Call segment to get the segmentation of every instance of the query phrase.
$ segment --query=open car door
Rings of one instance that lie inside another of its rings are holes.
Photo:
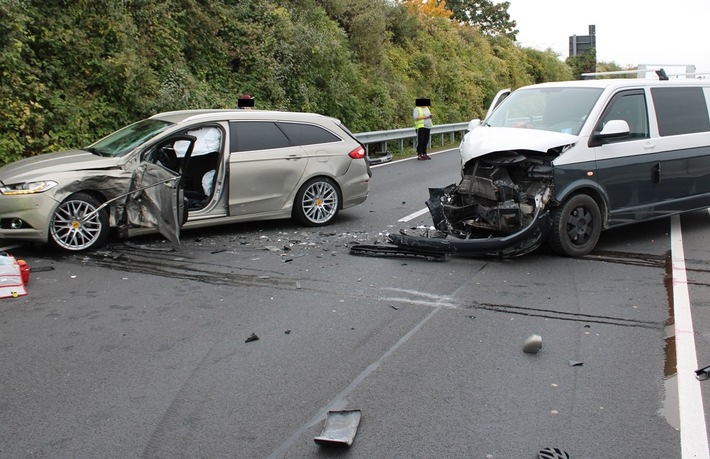
[[[506,88],[498,91],[490,105],[485,117],[484,120],[488,118],[498,105],[509,96],[512,92],[510,88]]]
[[[120,226],[123,232],[133,228],[155,228],[175,245],[179,245],[180,229],[187,219],[188,213],[184,197],[182,176],[188,165],[196,140],[195,136],[185,135],[177,135],[161,141],[140,155],[140,160],[132,171],[132,178],[125,202],[124,224]],[[184,157],[178,159],[174,147],[177,142],[188,142]]]

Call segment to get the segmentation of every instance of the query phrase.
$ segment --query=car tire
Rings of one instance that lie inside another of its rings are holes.
[[[294,202],[293,217],[300,223],[307,226],[323,226],[332,222],[339,212],[341,199],[340,192],[335,182],[328,178],[321,177],[310,180],[304,184],[298,192]]]
[[[65,199],[55,210],[50,219],[49,232],[49,241],[52,246],[65,251],[79,252],[99,247],[105,243],[109,234],[109,219],[108,210],[104,208],[90,216],[86,221],[82,221],[85,215],[90,214],[101,206],[101,201],[86,193],[77,193]]]
[[[562,206],[555,211],[553,223],[553,231],[551,239],[551,245],[554,251],[562,255],[573,257],[581,257],[592,251],[596,245],[600,237],[602,222],[601,214],[598,204],[591,196],[584,194],[577,194],[568,199]]]

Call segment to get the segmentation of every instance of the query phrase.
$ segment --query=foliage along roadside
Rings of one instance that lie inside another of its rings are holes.
[[[160,111],[194,108],[233,108],[242,92],[256,96],[256,108],[315,112],[339,118],[354,132],[410,127],[412,102],[419,97],[430,98],[437,123],[454,123],[482,116],[489,101],[500,88],[572,78],[571,69],[552,52],[519,47],[507,36],[483,34],[478,26],[418,13],[405,5],[385,0],[216,0],[208,2],[193,0],[6,0],[0,3],[0,164],[40,153],[85,146],[120,127]]]

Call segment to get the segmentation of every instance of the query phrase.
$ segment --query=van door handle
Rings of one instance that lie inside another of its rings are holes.
[[[650,143],[646,143],[643,148],[648,151],[655,149],[655,144]]]
[[[652,167],[652,182],[655,183],[660,183],[661,179],[661,164],[660,162],[658,163]]]

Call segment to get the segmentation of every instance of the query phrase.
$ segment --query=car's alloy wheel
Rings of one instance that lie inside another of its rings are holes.
[[[105,208],[95,212],[101,205],[99,201],[90,195],[83,193],[77,193],[64,200],[57,208],[51,217],[49,229],[49,239],[52,245],[61,249],[69,251],[81,251],[100,246],[105,242],[108,236],[109,228],[108,214]]]
[[[560,254],[575,257],[586,255],[596,246],[601,232],[602,219],[599,207],[593,198],[585,194],[573,195],[561,208],[556,210],[553,226],[553,232],[551,240],[553,249]]]
[[[294,217],[300,222],[309,226],[321,226],[330,223],[338,213],[340,204],[340,196],[338,188],[332,180],[325,178],[315,178],[306,183],[297,194],[294,209]]]

